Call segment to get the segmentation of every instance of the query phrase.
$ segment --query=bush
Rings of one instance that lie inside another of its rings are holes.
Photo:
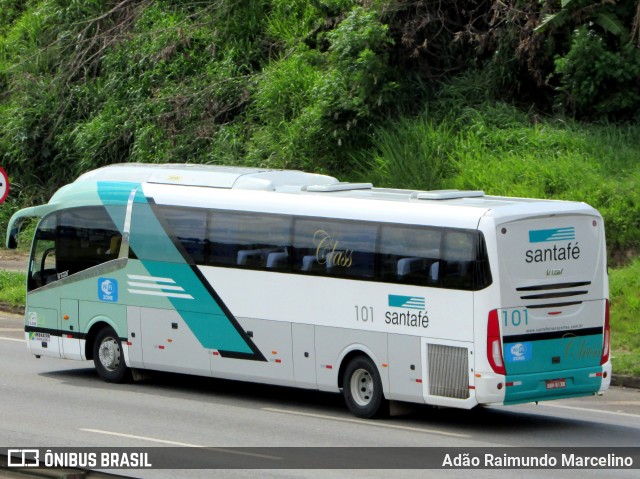
[[[557,72],[560,76],[560,90],[563,94],[558,98],[573,112],[581,116],[612,117],[619,119],[636,117],[640,108],[640,49],[632,43],[625,43],[618,48],[612,49],[607,46],[604,38],[584,26],[574,31],[572,47],[567,54],[558,58],[555,63]]]
[[[636,259],[626,267],[611,271],[610,280],[612,347],[613,352],[612,357],[613,369],[616,373],[640,375],[640,325],[636,319],[640,313],[640,261]]]
[[[257,79],[253,92],[253,102],[250,113],[258,120],[249,145],[249,158],[252,162],[279,167],[308,168],[324,169],[345,167],[349,152],[357,145],[367,141],[366,134],[377,115],[392,99],[395,86],[387,69],[386,48],[391,43],[386,28],[375,11],[355,6],[334,28],[317,38],[326,43],[326,49],[311,48],[305,43],[299,43],[290,52],[269,64]]]
[[[12,308],[17,308],[24,307],[26,291],[26,275],[23,273],[4,271],[0,271],[0,303],[10,306]]]

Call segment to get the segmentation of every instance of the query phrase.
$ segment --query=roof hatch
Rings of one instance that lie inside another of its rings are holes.
[[[330,192],[347,191],[368,189],[372,189],[373,185],[370,183],[351,183],[342,182],[338,183],[330,184],[314,185],[310,185],[302,188],[304,191],[311,192]]]
[[[469,190],[460,190],[452,189],[450,190],[437,190],[422,192],[416,192],[413,197],[422,200],[445,200],[465,198],[476,198],[485,196],[484,191],[478,190],[473,191]]]

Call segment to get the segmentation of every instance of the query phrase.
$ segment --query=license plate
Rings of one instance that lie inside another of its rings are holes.
[[[566,379],[562,378],[562,379],[547,380],[546,383],[546,389],[552,389],[565,388],[566,386]]]

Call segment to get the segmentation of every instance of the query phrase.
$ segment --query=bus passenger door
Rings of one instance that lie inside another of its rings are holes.
[[[79,360],[84,359],[80,343],[79,330],[79,309],[78,300],[64,299],[60,299],[60,313],[61,317],[59,322],[61,333],[61,341],[62,357],[68,359],[74,359]]]

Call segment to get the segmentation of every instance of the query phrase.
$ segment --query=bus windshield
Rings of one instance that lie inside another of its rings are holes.
[[[30,266],[28,285],[29,291],[103,263],[117,258],[122,236],[104,207],[83,207],[63,210],[45,217],[37,227]]]

